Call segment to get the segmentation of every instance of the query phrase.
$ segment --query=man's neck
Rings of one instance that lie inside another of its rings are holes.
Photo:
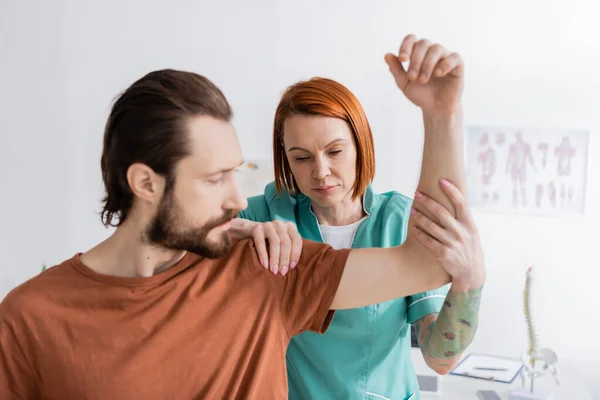
[[[82,262],[89,268],[100,274],[122,277],[149,277],[168,269],[174,265],[183,258],[186,252],[166,249],[143,243],[141,232],[133,221],[126,221],[123,225],[118,227],[110,237],[85,253],[81,257]]]

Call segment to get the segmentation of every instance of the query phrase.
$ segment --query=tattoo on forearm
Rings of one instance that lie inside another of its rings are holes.
[[[444,337],[448,340],[454,340],[456,336],[455,335],[454,333],[450,332],[446,332],[444,335]]]
[[[463,352],[469,345],[472,341],[478,324],[478,317],[481,295],[481,288],[465,292],[454,292],[450,291],[447,296],[441,311],[436,320],[426,326],[425,331],[421,333],[424,346],[424,348],[431,358],[442,359],[449,359]]]

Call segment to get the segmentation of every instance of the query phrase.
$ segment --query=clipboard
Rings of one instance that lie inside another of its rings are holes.
[[[459,376],[511,384],[523,368],[523,362],[519,359],[483,354],[472,353],[466,356],[449,374]]]

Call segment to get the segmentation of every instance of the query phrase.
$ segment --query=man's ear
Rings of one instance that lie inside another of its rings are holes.
[[[155,173],[151,168],[144,164],[140,163],[131,164],[127,171],[127,181],[134,195],[139,198],[152,204],[158,204],[163,192],[165,183],[165,179],[161,176]]]

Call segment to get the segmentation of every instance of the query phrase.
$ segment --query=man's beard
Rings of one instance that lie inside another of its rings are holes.
[[[146,231],[145,239],[152,244],[164,247],[169,249],[187,251],[209,258],[218,258],[224,256],[229,251],[231,243],[231,239],[227,232],[223,232],[221,236],[218,240],[209,240],[207,236],[212,229],[231,220],[237,216],[237,212],[233,211],[227,212],[222,216],[217,218],[213,218],[200,227],[187,227],[183,212],[174,198],[172,189],[165,192],[158,207],[157,213],[150,223]]]

